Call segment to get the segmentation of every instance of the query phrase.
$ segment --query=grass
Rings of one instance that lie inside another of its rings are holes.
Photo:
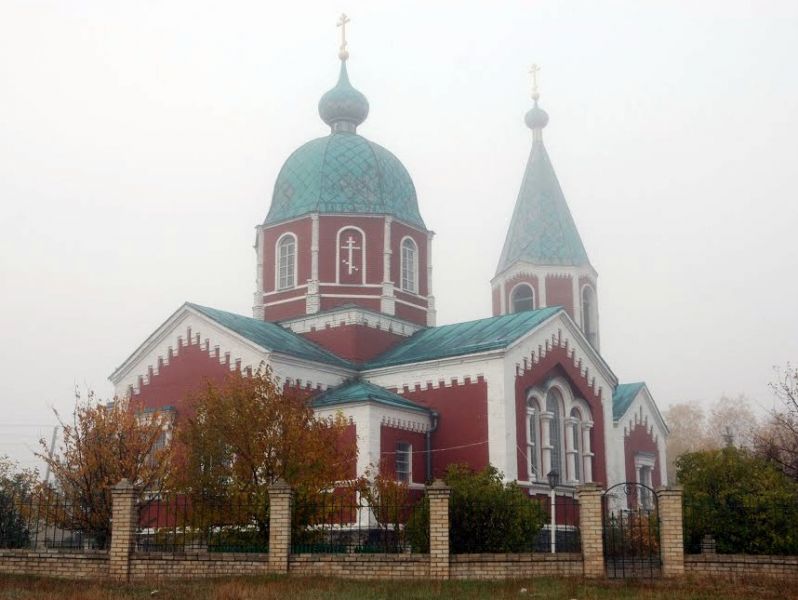
[[[542,600],[624,600],[628,599],[665,600],[733,600],[798,598],[798,590],[792,591],[793,585],[774,579],[692,579],[646,582],[590,581],[577,579],[538,578],[533,580],[500,581],[400,582],[378,581],[357,581],[323,578],[258,577],[230,579],[172,581],[149,584],[120,585],[111,583],[70,581],[42,578],[0,575],[0,600],[96,600],[119,599],[194,600],[295,600],[424,600],[436,598],[451,598],[459,600],[485,599],[496,600],[515,598]]]

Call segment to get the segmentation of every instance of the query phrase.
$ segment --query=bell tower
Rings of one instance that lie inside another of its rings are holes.
[[[597,273],[590,262],[543,142],[542,133],[549,121],[549,116],[539,105],[538,77],[539,67],[534,64],[531,69],[533,107],[526,113],[525,122],[532,132],[532,147],[495,275],[491,281],[493,314],[499,315],[552,306],[562,306],[580,327],[593,347],[599,350],[598,310],[596,296]]]

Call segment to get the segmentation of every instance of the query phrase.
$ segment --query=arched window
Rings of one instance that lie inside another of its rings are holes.
[[[511,299],[512,313],[516,313],[534,309],[534,290],[529,284],[518,284],[513,290],[511,294]]]
[[[551,388],[546,395],[546,410],[552,416],[549,422],[549,442],[551,447],[550,464],[550,468],[558,473],[561,481],[565,481],[565,474],[562,468],[562,449],[561,445],[562,437],[561,428],[562,420],[561,415],[562,395],[556,388]]]
[[[589,285],[585,285],[582,290],[582,328],[584,333],[591,345],[595,346],[597,341],[596,328],[596,315],[595,294],[593,288]]]
[[[296,282],[296,237],[292,234],[288,233],[283,235],[277,242],[276,262],[277,288],[279,290],[293,288]]]
[[[540,480],[539,473],[539,420],[540,408],[537,400],[533,397],[527,401],[526,429],[527,437],[527,468],[529,481],[536,481]]]
[[[401,244],[401,289],[408,292],[414,293],[418,293],[418,253],[416,244],[410,237],[405,237]]]
[[[572,479],[578,482],[583,481],[582,476],[582,458],[583,454],[582,449],[581,428],[582,420],[582,416],[580,412],[577,408],[572,408],[570,416],[569,430],[566,434],[570,436],[570,447],[574,455]]]

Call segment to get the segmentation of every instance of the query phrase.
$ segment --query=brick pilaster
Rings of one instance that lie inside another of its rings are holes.
[[[288,572],[289,555],[291,550],[291,524],[294,492],[284,480],[280,479],[268,487],[269,501],[270,505],[269,550],[268,562],[269,572],[283,574]]]
[[[662,573],[664,577],[675,577],[684,575],[685,571],[684,560],[683,517],[682,499],[683,491],[679,486],[670,488],[661,488],[657,490],[659,519],[660,523],[660,545],[662,564]]]
[[[135,488],[127,479],[123,479],[112,488],[112,521],[111,540],[109,552],[109,576],[113,579],[126,582],[129,578],[130,557],[137,524],[137,513],[135,501]]]
[[[577,496],[579,504],[579,519],[581,543],[582,548],[584,576],[590,578],[604,577],[605,573],[603,538],[603,515],[602,498],[603,490],[594,484],[585,484],[577,488]]]
[[[451,489],[438,478],[427,489],[430,509],[429,518],[430,559],[429,576],[433,579],[449,579],[450,570],[449,504]]]

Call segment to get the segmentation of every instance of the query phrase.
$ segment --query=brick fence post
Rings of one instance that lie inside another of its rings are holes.
[[[449,579],[450,569],[449,504],[451,490],[441,479],[437,479],[426,489],[429,500],[429,551],[430,555],[429,576],[433,579]]]
[[[661,488],[657,490],[659,518],[660,522],[660,544],[662,564],[662,573],[664,577],[677,577],[685,574],[684,559],[683,514],[682,501],[683,489],[677,486],[670,488]]]
[[[583,575],[588,578],[596,578],[605,576],[603,537],[603,511],[602,500],[603,490],[594,484],[585,484],[577,488],[577,496],[579,504],[579,520],[581,543],[583,559]]]
[[[291,548],[291,526],[294,492],[285,480],[279,479],[268,488],[270,514],[268,568],[270,573],[284,574],[288,572],[289,555]]]
[[[128,479],[123,479],[112,488],[112,509],[111,540],[109,552],[109,576],[114,580],[126,582],[129,578],[130,557],[137,524],[137,514],[135,500],[135,489]]]

